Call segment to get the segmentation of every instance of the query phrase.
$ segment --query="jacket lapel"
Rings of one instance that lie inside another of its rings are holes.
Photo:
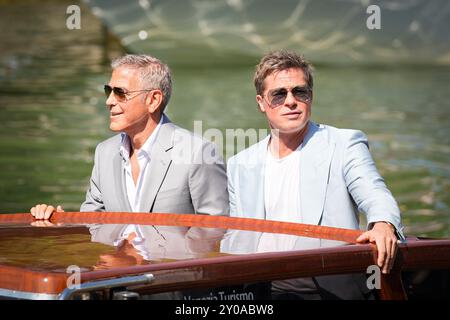
[[[119,205],[120,211],[127,212],[131,212],[132,210],[128,200],[125,181],[125,170],[124,166],[123,159],[119,152],[117,152],[113,159],[114,175],[114,183],[113,184],[115,189],[115,193],[117,196],[117,200]]]
[[[238,195],[242,203],[243,208],[248,208],[248,212],[243,212],[242,208],[237,208],[239,211],[244,213],[244,215],[249,215],[253,218],[262,219],[266,218],[264,195],[265,169],[265,164],[267,152],[267,145],[270,138],[270,135],[258,143],[256,153],[251,152],[247,153],[248,157],[243,161],[245,168],[240,176],[240,185],[247,187],[244,189],[237,192],[242,193]]]
[[[144,183],[142,191],[142,196],[141,205],[139,209],[140,212],[151,212],[158,192],[166,175],[172,161],[171,158],[171,151],[173,147],[173,136],[175,131],[175,127],[165,115],[163,115],[164,118],[160,128],[151,152],[149,166],[146,170],[144,178]]]
[[[334,151],[335,143],[327,140],[326,132],[316,124],[310,121],[307,137],[306,135],[302,148],[300,164],[300,191],[303,223],[316,225],[320,223],[326,197],[326,192],[329,179],[331,161]]]

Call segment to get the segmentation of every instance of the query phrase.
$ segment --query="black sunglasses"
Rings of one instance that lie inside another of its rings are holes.
[[[311,101],[312,95],[312,91],[309,87],[305,86],[301,87],[302,86],[297,86],[289,90],[285,88],[281,88],[275,89],[269,92],[267,96],[269,101],[269,103],[272,108],[276,107],[284,103],[289,91],[291,92],[295,99],[299,101],[307,103]]]
[[[154,90],[155,89],[148,89],[131,91],[127,91],[126,89],[119,87],[112,87],[109,85],[104,85],[104,91],[107,98],[110,96],[111,92],[114,92],[114,94],[118,99],[120,101],[127,101],[127,95],[131,93],[140,92],[142,92]]]

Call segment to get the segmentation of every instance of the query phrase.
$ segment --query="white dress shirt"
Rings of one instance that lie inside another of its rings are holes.
[[[130,158],[131,145],[130,144],[130,139],[128,135],[122,132],[122,141],[120,149],[120,153],[125,161],[125,173],[126,187],[128,200],[133,212],[137,212],[139,211],[142,195],[143,178],[149,163],[151,161],[150,157],[151,151],[162,123],[163,117],[161,119],[157,126],[141,148],[137,153],[137,158],[140,170],[136,185],[134,182],[132,174]]]
[[[130,158],[131,145],[129,136],[122,132],[122,140],[120,148],[120,152],[125,162],[125,173],[126,187],[128,200],[133,212],[138,212],[140,206],[142,195],[143,178],[150,159],[151,151],[163,119],[161,116],[161,119],[157,126],[141,148],[137,153],[137,159],[140,167],[140,171],[136,185],[135,185],[132,174]],[[131,233],[135,233],[136,237],[131,242],[141,255],[147,258],[145,246],[143,246],[144,240],[141,229],[140,229],[139,225],[129,225],[123,230],[122,230],[120,238],[114,242],[114,246],[120,246],[123,242]]]

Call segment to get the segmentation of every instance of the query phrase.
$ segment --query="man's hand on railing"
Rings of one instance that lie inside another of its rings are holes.
[[[55,208],[54,206],[45,204],[37,204],[36,206],[32,207],[30,211],[33,217],[38,220],[49,220],[51,216],[54,212],[64,212],[63,208],[59,205]]]
[[[398,242],[397,238],[395,234],[395,229],[390,223],[384,222],[376,222],[371,230],[368,231],[359,236],[356,241],[359,243],[366,243],[368,242],[376,244],[378,253],[377,265],[382,269],[382,273],[386,274],[390,272],[393,266],[395,259],[396,252],[398,247]]]

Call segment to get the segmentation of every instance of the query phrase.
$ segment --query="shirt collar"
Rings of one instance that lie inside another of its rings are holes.
[[[138,156],[142,154],[146,155],[148,158],[150,155],[150,153],[160,128],[163,121],[163,116],[161,116],[161,118],[158,124],[151,134],[147,139],[144,144],[141,148],[138,153]],[[129,160],[130,156],[131,147],[130,140],[129,136],[125,133],[121,132],[121,138],[120,153],[124,160]]]

